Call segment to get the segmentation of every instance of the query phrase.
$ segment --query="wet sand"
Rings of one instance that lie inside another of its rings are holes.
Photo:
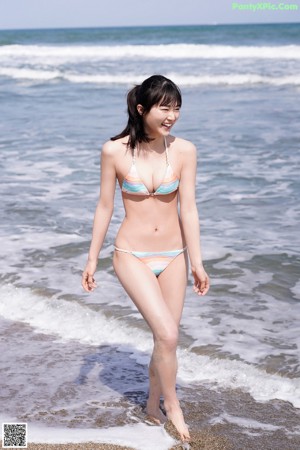
[[[27,369],[32,376],[27,384],[27,397],[23,397],[23,402],[18,405],[16,410],[14,393],[20,392],[20,379],[12,371],[7,378],[1,393],[6,416],[16,417],[16,421],[51,427],[71,429],[101,429],[141,423],[151,426],[144,411],[147,397],[147,387],[148,366],[128,364],[126,352],[112,352],[110,347],[102,347],[91,358],[110,356],[109,371],[107,365],[101,372],[102,389],[108,386],[115,396],[114,400],[101,400],[96,388],[99,382],[97,370],[96,381],[92,379],[89,383],[85,382],[85,372],[79,370],[77,365],[72,371],[72,365],[68,366],[68,376],[59,380],[58,386],[52,391],[50,386],[40,383],[40,374],[35,374],[34,367],[30,367],[30,353],[26,359]],[[294,408],[290,403],[278,400],[274,400],[263,403],[255,401],[249,394],[239,389],[223,389],[215,385],[202,383],[188,386],[178,385],[178,394],[186,421],[189,426],[191,435],[190,450],[300,450],[300,409]],[[98,450],[131,449],[127,446],[88,442],[79,444],[74,442],[67,444],[28,444],[28,450]],[[37,343],[38,356],[42,345],[50,339],[42,335],[33,335]],[[9,339],[12,333],[17,334],[16,326],[11,327],[2,335]],[[34,340],[26,341],[23,334],[23,341],[34,355]],[[52,371],[48,366],[42,382],[46,383]],[[11,368],[16,358],[15,347],[11,352]],[[167,425],[166,429],[172,437],[177,438],[172,428]],[[174,445],[172,450],[181,450],[182,444]],[[55,352],[52,359],[58,364],[57,356]],[[95,388],[94,400],[87,401],[93,393]],[[92,359],[88,359],[84,366],[90,369],[88,364]],[[81,350],[84,358],[87,351]],[[145,450],[137,446],[134,450]],[[81,362],[79,357],[72,360]],[[73,343],[75,353],[77,344]],[[36,358],[31,362],[37,364]]]
[[[190,450],[256,450],[260,449],[269,450],[300,450],[300,409],[294,408],[290,403],[277,400],[266,402],[257,402],[248,394],[238,389],[234,390],[211,389],[204,386],[178,388],[185,418],[190,430],[191,437]],[[98,429],[135,423],[139,422],[152,426],[144,412],[146,393],[141,391],[132,392],[118,402],[107,403],[105,408],[99,409],[93,419],[92,428]],[[28,450],[133,450],[129,447],[111,444],[88,442],[84,443],[53,444],[35,443],[28,443]],[[51,426],[63,425],[70,429],[76,429],[87,426],[88,416],[81,418],[76,421],[57,414],[52,415],[50,409],[47,416],[36,415],[36,422],[47,423]],[[166,430],[175,440],[179,438],[169,421],[165,425]],[[21,414],[17,420],[29,422],[33,419],[25,414]],[[185,448],[177,441],[177,445],[173,446],[170,450],[179,450]],[[134,450],[144,450],[137,446]],[[117,405],[120,410],[116,415]]]
[[[40,443],[34,444],[28,444],[27,449],[30,450],[122,450],[133,450],[132,448],[108,444],[96,444],[89,442],[83,443],[77,444],[73,443],[67,444],[44,444]],[[1,447],[2,445],[2,441],[0,441]]]
[[[170,450],[180,450],[184,448],[187,448],[191,450],[230,450],[233,448],[230,444],[227,438],[220,436],[214,435],[208,430],[197,432],[191,430],[191,440],[188,447],[183,447],[178,434],[175,428],[171,422],[167,421],[168,422],[164,425],[165,429],[178,443],[170,448]],[[27,449],[30,450],[143,450],[142,448],[134,447],[136,448],[111,444],[86,442],[87,443],[68,443],[62,444],[28,443]],[[2,441],[0,441],[0,446],[2,446]]]
[[[232,391],[219,390],[213,391],[200,385],[195,396],[195,389],[181,388],[181,402],[186,421],[189,425],[191,438],[189,450],[255,450],[259,449],[270,450],[300,450],[300,432],[299,427],[300,411],[287,402],[276,400],[264,403],[257,403],[249,394],[236,390]],[[84,443],[54,444],[28,444],[28,450],[133,450],[133,448],[111,444],[104,444],[88,442]],[[134,416],[150,426],[154,426],[145,420],[144,409],[141,404],[135,407]],[[165,425],[166,430],[173,438],[178,439],[176,431],[169,421]],[[170,450],[179,450],[184,448],[178,441],[177,445],[173,446]],[[108,420],[110,415],[103,413],[102,427]],[[129,421],[117,420],[115,426],[125,425]],[[143,450],[137,446],[134,450]],[[111,420],[109,427],[113,425]]]

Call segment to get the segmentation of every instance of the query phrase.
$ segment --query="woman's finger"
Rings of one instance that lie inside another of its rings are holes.
[[[201,281],[200,291],[202,295],[204,295],[208,292],[209,288],[209,279],[207,276],[205,279]]]
[[[203,278],[194,277],[194,282],[193,289],[196,294],[200,295],[204,295],[208,292],[209,288],[209,278],[207,275]]]
[[[81,284],[85,291],[89,292],[91,291],[97,286],[94,279],[93,275],[86,273],[88,272],[83,272],[82,276],[82,280]]]
[[[87,283],[89,290],[92,290],[97,286],[94,278],[92,274],[91,276],[90,273],[88,276]]]

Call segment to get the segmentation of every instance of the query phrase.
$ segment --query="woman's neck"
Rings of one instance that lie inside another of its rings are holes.
[[[159,136],[159,137],[151,139],[151,141],[149,142],[143,142],[139,144],[140,149],[141,149],[150,153],[162,153],[165,151],[166,143],[165,139],[163,136]]]

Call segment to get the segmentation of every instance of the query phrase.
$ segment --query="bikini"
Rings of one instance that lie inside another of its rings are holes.
[[[166,168],[164,177],[160,185],[155,191],[150,193],[140,177],[137,170],[135,148],[133,151],[131,168],[123,181],[121,188],[122,192],[129,194],[150,197],[154,197],[160,195],[167,195],[178,190],[179,180],[174,173],[170,164],[167,145],[165,139]],[[152,272],[158,277],[175,258],[186,250],[187,246],[181,249],[157,252],[132,251],[119,248],[115,246],[115,250],[121,252],[130,254],[136,257],[149,267]]]
[[[164,177],[160,185],[154,193],[150,193],[145,185],[141,179],[138,173],[136,165],[136,160],[135,149],[133,150],[132,163],[131,167],[128,174],[126,176],[123,181],[121,189],[123,192],[134,195],[148,196],[167,195],[177,190],[179,185],[179,180],[174,173],[171,166],[169,162],[168,150],[167,145],[165,140],[166,164],[166,169]]]

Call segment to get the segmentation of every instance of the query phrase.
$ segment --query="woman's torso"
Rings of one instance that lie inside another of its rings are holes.
[[[185,246],[185,242],[178,210],[178,189],[160,195],[162,182],[165,178],[169,163],[170,167],[168,171],[174,173],[174,189],[177,185],[176,179],[180,180],[181,163],[176,143],[176,139],[170,136],[168,140],[168,159],[165,151],[160,154],[150,154],[146,152],[135,152],[135,158],[133,158],[133,152],[127,149],[125,144],[120,141],[116,154],[116,169],[118,181],[121,189],[129,173],[131,173],[135,163],[135,173],[139,178],[141,191],[146,193],[122,192],[125,216],[116,237],[115,245],[128,250],[153,251],[161,251],[181,248]]]

